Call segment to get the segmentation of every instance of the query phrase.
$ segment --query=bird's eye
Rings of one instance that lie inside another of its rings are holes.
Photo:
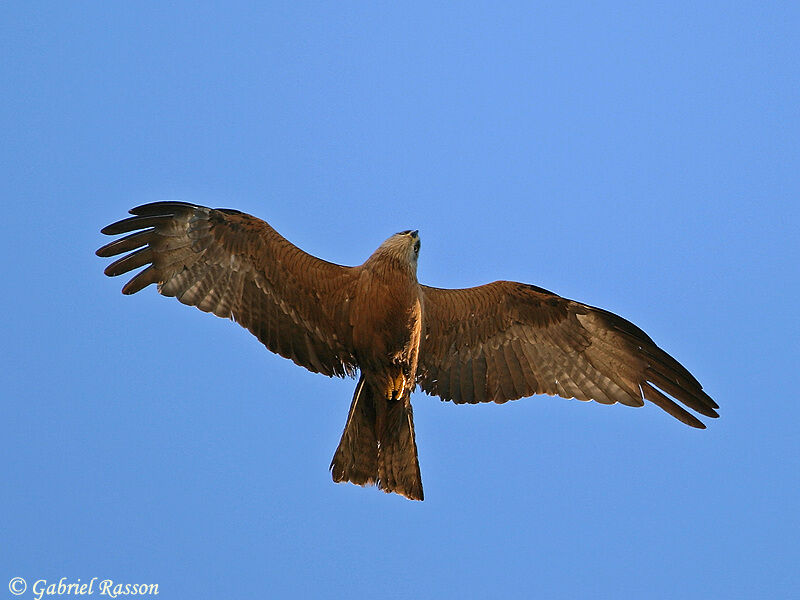
[[[406,230],[399,232],[398,235],[407,235],[411,233],[411,230]]]
[[[421,244],[422,243],[418,240],[417,240],[414,245],[414,250],[415,254],[418,254],[420,250]]]

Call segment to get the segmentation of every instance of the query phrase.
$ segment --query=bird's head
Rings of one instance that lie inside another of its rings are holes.
[[[403,265],[407,265],[416,273],[417,261],[421,244],[418,230],[406,230],[395,234],[385,240],[373,254],[370,260],[384,260],[389,259]]]

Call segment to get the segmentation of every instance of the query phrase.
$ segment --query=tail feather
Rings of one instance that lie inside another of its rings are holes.
[[[357,385],[341,440],[330,465],[333,481],[338,482],[348,481],[361,486],[376,484],[378,475],[378,445],[375,429],[376,418],[375,401],[370,386],[366,384],[362,375]]]
[[[423,492],[414,433],[413,412],[409,396],[407,395],[399,400],[384,400],[387,404],[383,430],[379,439],[378,454],[378,487],[386,492],[395,492],[414,500],[423,500]]]
[[[385,399],[376,394],[362,376],[356,388],[342,437],[331,464],[332,477],[335,482],[347,481],[359,485],[377,485],[382,491],[397,493],[414,500],[423,500],[423,493],[414,434],[413,415],[409,394],[398,400]]]

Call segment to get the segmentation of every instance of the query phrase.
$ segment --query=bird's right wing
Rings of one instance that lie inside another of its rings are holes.
[[[717,417],[716,404],[692,375],[639,328],[613,313],[563,298],[540,288],[516,282],[499,281],[486,285],[465,289],[441,289],[422,286],[425,328],[421,345],[417,381],[426,392],[457,403],[502,402],[536,394],[546,394],[610,404],[617,402],[632,406],[642,406],[646,398],[689,426],[704,428],[702,422],[659,390],[665,392],[692,409],[706,416]]]
[[[357,268],[340,266],[313,257],[290,243],[265,222],[250,215],[227,209],[213,209],[180,202],[157,202],[131,209],[133,216],[105,227],[101,233],[112,235],[135,232],[97,249],[97,256],[106,257],[131,252],[105,268],[105,275],[116,276],[147,265],[123,287],[123,294],[132,294],[155,282],[161,295],[176,297],[180,302],[237,322],[250,331],[270,350],[314,372],[337,376],[352,375],[356,368],[348,316],[348,301],[357,278]]]

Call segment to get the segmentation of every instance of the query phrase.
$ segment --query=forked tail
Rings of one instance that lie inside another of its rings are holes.
[[[348,481],[361,486],[375,484],[383,491],[397,493],[414,500],[423,500],[423,493],[414,434],[413,415],[409,394],[398,400],[391,400],[378,396],[362,375],[356,388],[340,443],[334,455],[331,466],[333,480],[337,482]]]

